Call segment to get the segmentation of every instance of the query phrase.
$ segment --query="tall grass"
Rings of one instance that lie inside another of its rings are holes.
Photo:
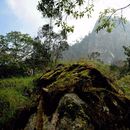
[[[124,92],[130,99],[130,75],[127,75],[123,77],[115,82]]]
[[[32,93],[34,86],[35,88],[33,81],[39,77],[39,75],[35,75],[37,76],[29,77],[25,77],[17,78],[17,77],[5,79],[1,79],[0,82],[0,126],[6,122],[11,118],[15,116],[16,110],[23,108],[31,107],[33,104],[33,98],[28,94]]]
[[[29,98],[24,96],[19,92],[12,88],[4,88],[0,90],[0,104],[1,106],[0,111],[1,113],[0,122],[3,123],[7,121],[9,120],[7,119],[9,119],[15,115],[16,110],[23,107],[27,107],[28,105],[28,108],[30,104],[31,106],[31,100],[29,100]]]

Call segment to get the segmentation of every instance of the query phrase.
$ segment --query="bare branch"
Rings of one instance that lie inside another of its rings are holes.
[[[115,12],[120,11],[118,10],[123,10],[129,7],[130,5],[130,4],[127,5],[121,8],[115,10]]]
[[[130,5],[130,4],[126,5],[126,6],[116,9],[115,10],[110,16],[109,19],[117,12],[121,10],[121,12],[122,14],[122,10],[123,10],[129,7]]]

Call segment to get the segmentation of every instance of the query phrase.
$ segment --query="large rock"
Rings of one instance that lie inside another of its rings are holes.
[[[54,69],[49,71],[40,78],[37,82],[37,87],[35,91],[37,95],[38,101],[37,111],[32,115],[30,117],[24,129],[25,130],[130,130],[130,100],[121,93],[119,89],[112,84],[109,79],[102,75],[99,71],[95,69],[90,66],[77,64],[72,65],[65,66],[63,65],[59,65]]]

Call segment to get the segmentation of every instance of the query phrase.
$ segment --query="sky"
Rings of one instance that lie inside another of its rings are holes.
[[[37,7],[38,0],[0,0],[0,34],[3,35],[11,31],[19,31],[23,33],[27,33],[31,35],[33,37],[37,35],[38,28],[47,23],[47,20],[42,18],[42,16],[40,12],[38,11],[36,5]],[[125,6],[130,3],[130,1],[128,0],[94,0],[95,4],[94,10],[95,10],[92,15],[92,18],[89,19],[85,17],[85,18],[78,20],[70,20],[70,23],[74,25],[75,26],[75,30],[74,33],[70,34],[69,33],[68,42],[71,44],[78,40],[82,38],[86,35],[91,32],[99,15],[99,12],[106,8],[114,8],[116,9]],[[126,16],[129,21],[130,19],[130,7],[123,11],[124,16]]]

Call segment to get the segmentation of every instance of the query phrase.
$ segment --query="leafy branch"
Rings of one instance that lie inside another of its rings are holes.
[[[123,13],[122,15],[124,9],[128,8],[130,5],[130,4],[129,4],[125,6],[117,9],[113,9],[112,7],[112,9],[110,8],[106,9],[102,12],[100,12],[99,21],[98,22],[99,24],[97,28],[96,29],[97,33],[98,32],[103,29],[105,29],[108,31],[106,32],[110,32],[114,29],[112,28],[115,28],[116,24],[116,19],[120,21],[119,22],[123,25],[124,28],[124,23],[125,25],[127,21],[125,17],[123,17]],[[120,17],[115,14],[119,11],[121,11],[121,16]]]

